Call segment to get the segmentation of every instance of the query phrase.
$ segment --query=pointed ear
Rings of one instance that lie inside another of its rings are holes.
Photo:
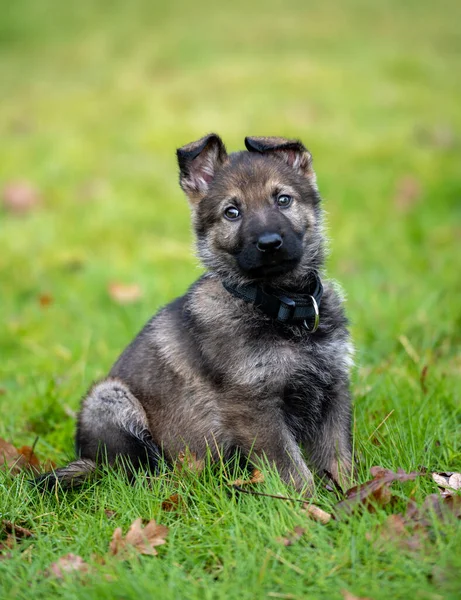
[[[315,175],[312,166],[312,157],[310,153],[300,141],[287,139],[279,137],[245,137],[245,145],[248,151],[271,155],[282,160],[297,172],[311,179],[315,184]]]
[[[210,134],[197,141],[188,144],[177,150],[177,156],[180,172],[180,183],[181,187],[188,197],[191,203],[196,203],[206,195],[210,183],[214,177],[216,172],[227,160],[227,154],[226,149],[220,137],[216,134]]]

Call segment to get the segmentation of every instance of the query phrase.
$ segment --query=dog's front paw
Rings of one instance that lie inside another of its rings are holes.
[[[315,492],[315,487],[314,478],[310,470],[306,467],[300,472],[298,471],[294,472],[290,470],[289,477],[289,482],[302,496],[306,498],[310,498],[314,496]]]

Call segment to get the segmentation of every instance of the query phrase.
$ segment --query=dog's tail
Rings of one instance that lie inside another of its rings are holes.
[[[32,481],[41,489],[50,490],[56,487],[64,489],[72,489],[80,486],[94,474],[97,468],[96,464],[93,460],[81,458],[70,463],[66,466],[41,475]]]

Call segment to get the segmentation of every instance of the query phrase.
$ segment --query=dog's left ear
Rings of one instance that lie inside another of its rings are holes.
[[[271,155],[282,160],[300,174],[311,179],[315,182],[315,174],[312,167],[312,157],[310,153],[300,141],[296,140],[290,140],[279,137],[245,137],[245,145],[248,151]]]
[[[180,172],[180,185],[192,204],[196,203],[206,195],[210,183],[213,179],[218,169],[226,162],[228,157],[224,144],[218,135],[213,133],[203,137],[199,140],[188,144],[177,150],[177,155]]]

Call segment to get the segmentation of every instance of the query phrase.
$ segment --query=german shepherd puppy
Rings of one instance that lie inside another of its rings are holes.
[[[255,465],[267,460],[276,467],[282,479],[308,495],[314,491],[311,469],[330,472],[337,481],[351,476],[351,403],[348,384],[352,350],[341,298],[332,283],[320,279],[324,258],[324,239],[320,201],[311,156],[301,142],[274,137],[245,138],[246,150],[228,155],[219,135],[210,134],[177,150],[181,187],[189,199],[199,256],[207,271],[185,294],[159,311],[120,356],[106,379],[94,385],[83,400],[78,419],[76,447],[80,459],[41,478],[50,486],[58,480],[65,485],[79,483],[103,458],[113,465],[120,456],[136,467],[147,466],[155,471],[160,455],[172,463],[185,448],[202,458],[208,449],[215,458],[239,452]]]

